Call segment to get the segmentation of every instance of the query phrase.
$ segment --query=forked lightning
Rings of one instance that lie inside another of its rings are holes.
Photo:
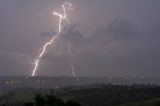
[[[54,15],[59,17],[58,28],[58,33],[54,36],[53,36],[51,40],[50,40],[43,46],[42,50],[36,59],[34,64],[34,68],[32,72],[32,76],[36,76],[35,75],[37,71],[37,69],[39,66],[40,61],[42,57],[45,53],[48,46],[54,43],[55,39],[58,38],[61,33],[62,29],[63,25],[62,27],[62,22],[65,21],[68,23],[70,22],[68,21],[66,12],[72,9],[72,4],[69,2],[65,2],[61,7],[63,11],[63,14],[62,14],[58,12],[54,11],[53,14]]]

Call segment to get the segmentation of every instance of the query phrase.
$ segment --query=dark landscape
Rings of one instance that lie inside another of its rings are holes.
[[[0,77],[0,102],[1,106],[23,106],[29,104],[34,106],[35,105],[33,104],[38,102],[34,102],[34,99],[38,94],[45,97],[45,95],[49,95],[55,97],[60,98],[64,101],[73,101],[79,104],[74,106],[80,106],[78,105],[85,106],[141,106],[138,104],[142,104],[142,106],[159,106],[160,104],[160,88],[159,79],[153,78],[148,78],[144,79],[138,78],[110,78],[106,77],[102,78],[94,78],[80,77],[79,76],[78,81],[75,79],[71,77],[19,77],[14,76],[10,77]],[[151,104],[149,105],[145,105],[146,103]],[[53,105],[48,105],[51,106]]]

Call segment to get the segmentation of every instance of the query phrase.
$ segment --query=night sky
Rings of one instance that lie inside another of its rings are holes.
[[[88,76],[92,77],[101,76],[133,76],[156,77],[160,77],[160,0],[71,0],[74,9],[68,14],[71,25],[65,25],[63,32],[60,37],[56,40],[54,44],[47,49],[48,50],[42,58],[36,74],[38,76],[72,76],[71,69],[68,63],[73,63],[76,69],[77,76]],[[43,45],[57,32],[58,18],[52,15],[52,10],[60,11],[61,7],[60,7],[64,0],[0,0],[0,76],[9,75],[31,75],[36,57],[40,52]],[[67,50],[68,41],[71,43],[71,50],[74,56],[70,56]]]

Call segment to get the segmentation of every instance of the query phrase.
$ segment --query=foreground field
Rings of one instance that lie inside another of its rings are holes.
[[[80,86],[69,86],[61,88],[49,90],[50,89],[41,89],[27,88],[15,89],[11,91],[6,92],[3,96],[0,97],[0,104],[4,104],[2,103],[9,104],[6,106],[23,106],[24,103],[33,102],[33,99],[36,94],[39,93],[43,95],[49,94],[51,93],[65,101],[69,101],[72,100],[81,104],[81,106],[160,106],[160,99],[156,99],[159,98],[160,98],[160,86],[152,85],[133,85],[129,86],[125,85],[121,85],[103,84],[92,84],[94,85]]]
[[[160,98],[156,99],[154,99],[140,102],[131,103],[119,105],[117,106],[160,106]]]

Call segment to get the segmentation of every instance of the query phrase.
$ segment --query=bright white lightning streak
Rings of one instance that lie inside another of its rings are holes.
[[[74,77],[75,79],[76,77],[76,81],[80,81],[79,80],[76,75],[75,70],[75,68],[73,64],[71,62],[70,67],[71,65],[72,74]]]
[[[68,21],[66,22],[69,23],[67,17],[66,13],[66,9],[67,7],[69,11],[70,10],[72,9],[71,6],[72,8],[72,4],[68,2],[66,2],[62,5],[62,9],[64,13],[62,14],[54,11],[53,14],[54,15],[59,17],[58,32],[55,36],[53,36],[51,40],[46,43],[43,47],[42,52],[39,54],[37,59],[36,59],[34,64],[35,64],[32,74],[32,76],[35,76],[36,72],[40,62],[40,60],[46,51],[47,47],[52,44],[57,37],[59,37],[60,33],[61,35],[62,25],[62,21],[64,20]]]
[[[74,77],[75,79],[76,77],[75,68],[73,64],[71,63],[70,62],[71,71],[72,69],[72,74]],[[68,46],[68,52],[70,56],[73,56],[73,54],[71,50],[71,43],[69,41]],[[78,77],[76,80],[79,81]]]
[[[76,78],[75,69],[73,65],[74,64],[69,64],[71,65],[72,73],[74,77],[75,78]]]

